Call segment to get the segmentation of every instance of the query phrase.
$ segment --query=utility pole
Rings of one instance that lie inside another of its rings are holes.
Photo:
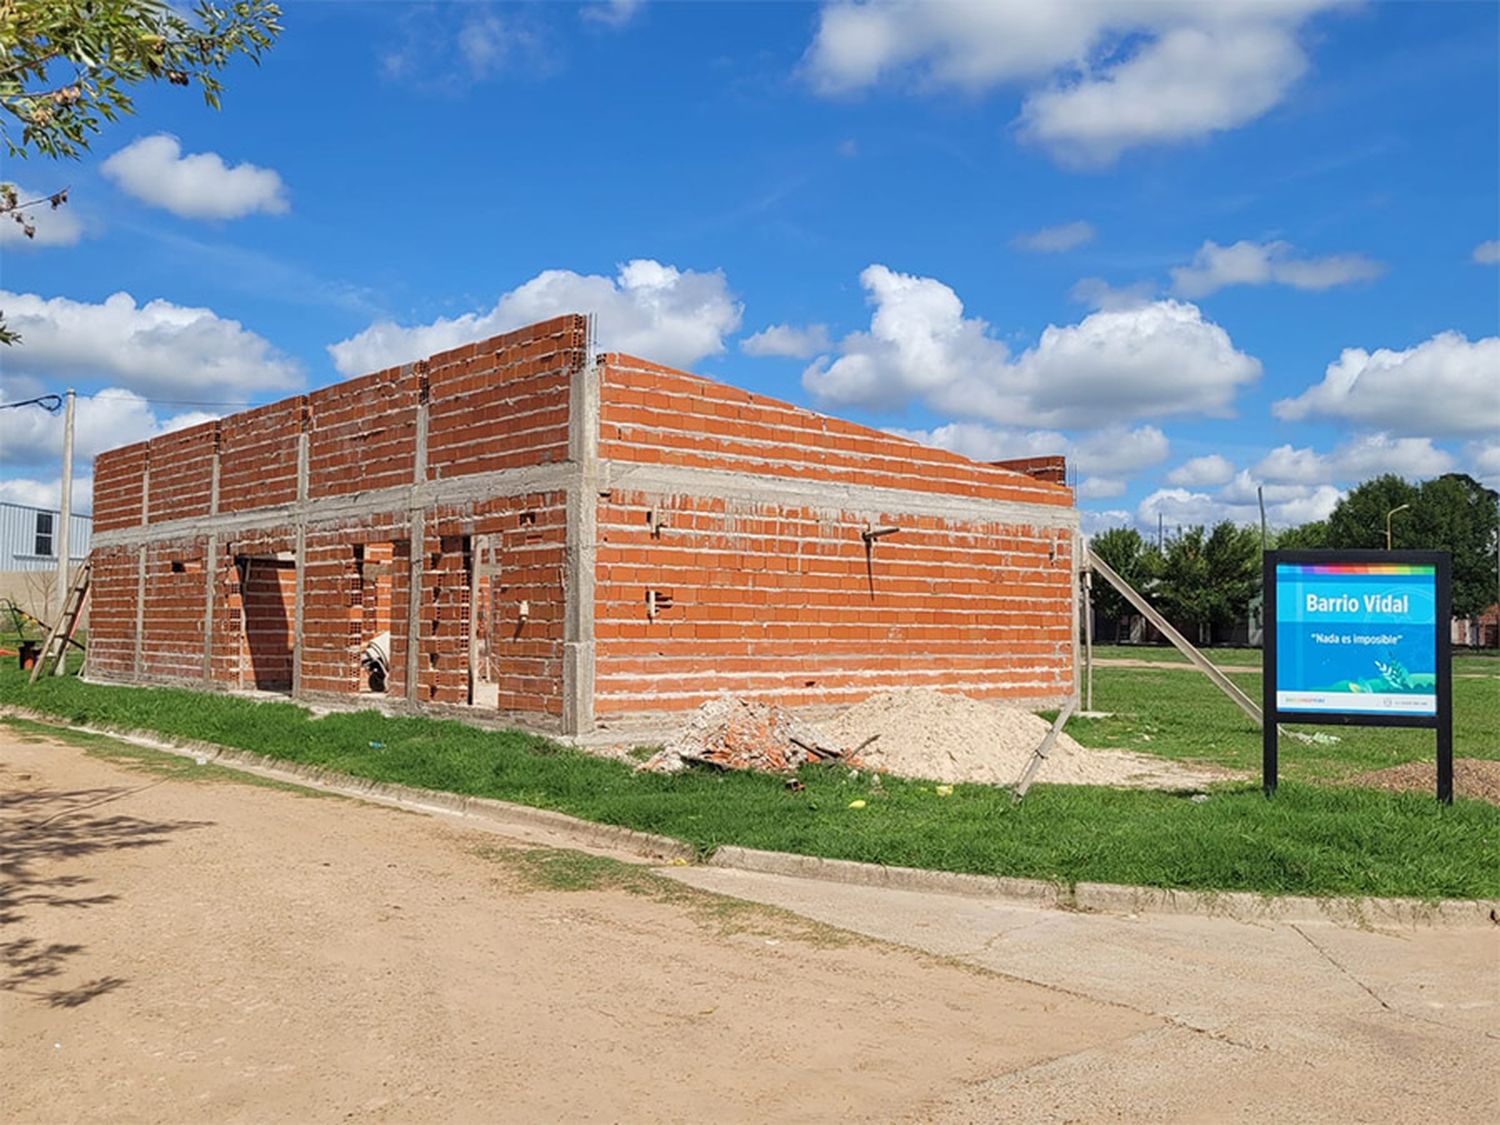
[[[56,586],[52,606],[54,623],[61,620],[70,584],[70,532],[72,489],[75,403],[75,390],[69,387],[65,396],[64,425],[60,498],[60,527],[55,531],[54,542],[58,557]],[[59,670],[64,666],[65,661],[59,661]]]

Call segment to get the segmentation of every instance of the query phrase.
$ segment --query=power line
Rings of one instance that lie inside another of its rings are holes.
[[[234,401],[212,400],[171,400],[151,398],[145,398],[132,392],[126,392],[134,399],[152,405],[204,406],[245,407],[256,405],[252,402],[246,400]],[[104,397],[105,391],[90,393],[79,393],[79,397],[96,398]]]
[[[18,408],[30,405],[36,405],[54,414],[60,410],[63,404],[62,396],[55,394],[48,394],[31,399],[0,404],[0,409]]]

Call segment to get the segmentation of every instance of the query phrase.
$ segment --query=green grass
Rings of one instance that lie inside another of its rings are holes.
[[[1189,664],[1187,657],[1171,645],[1118,645],[1095,643],[1094,654],[1097,659],[1104,660],[1124,659],[1177,664]],[[1202,650],[1212,663],[1222,666],[1261,666],[1261,653],[1260,649],[1240,648],[1212,648]]]
[[[683,839],[703,853],[730,844],[879,863],[1049,879],[1272,893],[1479,897],[1500,895],[1500,809],[1464,799],[1445,809],[1427,796],[1320,786],[1289,780],[1269,802],[1250,783],[1221,788],[1200,804],[1177,794],[1038,784],[1020,807],[1000,788],[964,785],[942,798],[931,784],[887,778],[878,786],[839,767],[805,768],[805,791],[789,792],[778,777],[693,771],[675,776],[646,775],[518,731],[487,731],[444,720],[386,717],[371,711],[314,717],[298,706],[180,690],[109,687],[58,677],[27,687],[12,666],[0,674],[0,698],[71,722],[205,740],[374,779],[504,799]],[[1140,749],[1212,748],[1223,738],[1226,757],[1243,758],[1246,721],[1210,687],[1199,702],[1219,719],[1205,732],[1203,718],[1171,713],[1191,677],[1179,672],[1117,673],[1161,678],[1150,693],[1122,678],[1107,689],[1171,727],[1171,736],[1139,744]],[[1121,720],[1114,733],[1144,729],[1144,719]]]
[[[1066,730],[1087,746],[1124,748],[1179,759],[1194,759],[1241,770],[1259,772],[1261,757],[1261,730],[1203,675],[1191,670],[1100,666],[1094,670],[1094,710],[1114,713],[1107,719],[1072,718]],[[1285,737],[1281,742],[1280,760],[1281,776],[1297,780],[1343,780],[1363,772],[1405,762],[1435,758],[1435,737],[1430,730],[1329,726],[1296,730],[1334,735],[1339,742],[1310,744]],[[1454,676],[1454,753],[1460,757],[1500,759],[1500,677]],[[1236,674],[1233,681],[1258,703],[1261,689],[1260,674]]]

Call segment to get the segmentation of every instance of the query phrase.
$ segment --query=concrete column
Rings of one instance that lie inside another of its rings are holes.
[[[587,361],[573,373],[570,394],[569,433],[569,457],[577,471],[568,485],[566,506],[565,597],[562,730],[568,734],[582,734],[594,730],[595,656],[595,593],[598,533],[597,510],[602,478],[598,449],[600,404],[599,373],[591,346]]]
[[[205,686],[212,683],[212,660],[214,641],[214,619],[219,537],[217,531],[211,531],[208,537],[205,552],[205,603],[204,612],[202,676]],[[216,428],[214,436],[214,450],[211,471],[209,506],[210,517],[217,517],[219,508],[220,464],[220,446],[219,433]]]
[[[421,611],[425,548],[425,510],[418,498],[417,489],[426,482],[429,409],[425,363],[422,367],[422,385],[416,410],[413,488],[408,507],[410,540],[405,665],[405,693],[408,704],[417,705],[421,646]]]
[[[296,506],[295,537],[295,573],[293,623],[292,698],[302,698],[302,671],[304,636],[305,572],[307,505],[308,501],[309,447],[308,419],[304,419],[303,427],[298,437],[297,454],[297,474],[298,492]]]
[[[147,547],[143,541],[137,551],[137,580],[133,662],[132,669],[133,678],[139,680],[143,673],[143,636],[145,616]],[[142,473],[141,492],[141,510],[140,525],[144,532],[149,520],[150,463],[148,450]]]

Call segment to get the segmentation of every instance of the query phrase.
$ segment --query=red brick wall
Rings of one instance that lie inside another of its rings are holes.
[[[206,592],[205,577],[205,541],[200,538],[187,538],[148,545],[146,552],[144,624],[142,643],[142,674],[149,679],[167,682],[201,681],[206,634],[204,616]],[[133,603],[135,591],[132,587],[129,598]]]
[[[304,395],[227,417],[221,421],[219,511],[227,513],[291,503],[297,499],[297,440],[306,419],[307,401]]]
[[[209,514],[213,468],[218,442],[219,422],[215,420],[152,439],[149,443],[148,459],[151,467],[148,492],[148,521],[153,524],[172,520],[205,516]]]
[[[723,689],[794,705],[846,704],[893,686],[922,685],[983,696],[1034,699],[1066,695],[1072,690],[1071,543],[1066,530],[952,522],[897,512],[882,513],[878,522],[902,529],[876,541],[867,559],[861,532],[866,522],[847,513],[676,496],[664,498],[618,490],[600,503],[596,606],[596,713],[602,716],[691,707]],[[673,603],[652,621],[647,615],[647,590],[669,593]],[[654,538],[646,515],[654,508],[666,513],[666,526]]]
[[[416,444],[416,413],[423,378],[417,370],[390,369],[336,384],[309,394],[308,498],[318,498],[409,484],[413,479]]]
[[[100,453],[94,460],[93,515],[93,531],[99,532],[138,525],[141,521],[144,476],[147,460],[148,443],[142,442]]]
[[[806,479],[1068,507],[1073,503],[1070,489],[1002,468],[978,464],[963,457],[628,356],[602,356],[600,379],[600,457],[614,461],[656,463]]]
[[[92,553],[90,625],[86,660],[89,675],[110,679],[130,679],[134,666],[138,551],[133,547],[96,548]]]
[[[569,315],[459,349],[406,368],[383,371],[99,456],[96,463],[95,528],[101,532],[140,524],[143,476],[149,459],[150,522],[207,516],[217,441],[220,513],[244,513],[297,500],[298,435],[307,430],[309,500],[412,484],[414,478],[418,404],[428,398],[429,478],[438,479],[567,459],[570,380],[586,360],[587,321]],[[500,707],[560,715],[565,500],[561,492],[474,503],[429,514],[422,600],[419,699],[457,704],[468,701],[467,571],[461,536],[490,532],[500,537],[505,599],[528,602],[531,616],[516,634],[497,640],[501,660]],[[214,569],[214,622],[205,631],[202,615],[207,580],[201,540],[190,577],[164,569],[182,546],[154,547],[147,571],[147,611],[164,613],[149,629],[142,674],[147,679],[200,678],[203,644],[212,643],[211,680],[224,686],[256,686],[256,664],[275,665],[261,678],[275,681],[292,632],[292,568],[278,568],[247,605],[234,555],[270,556],[293,549],[295,528],[287,525],[222,535]],[[410,533],[405,512],[321,527],[313,510],[304,571],[302,686],[306,692],[349,694],[363,689],[359,666],[369,616],[355,565],[354,546],[372,543],[394,544],[389,593],[392,640],[389,697],[404,695]],[[134,547],[100,553],[93,597],[107,612],[94,627],[103,644],[93,667],[104,678],[127,678],[134,664],[135,552]],[[246,646],[247,612],[255,617],[256,653]]]
[[[569,389],[571,374],[586,362],[587,321],[581,316],[566,316],[434,356],[427,363],[430,394],[427,467],[431,479],[567,460],[568,453]]]

